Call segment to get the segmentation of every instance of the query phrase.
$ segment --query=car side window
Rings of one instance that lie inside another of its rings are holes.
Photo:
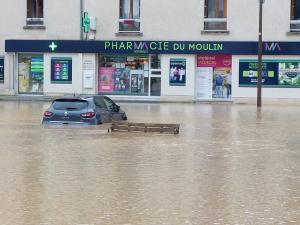
[[[104,97],[103,99],[107,107],[111,112],[112,110],[113,112],[114,108],[115,103],[111,100],[108,98]]]
[[[106,104],[103,100],[103,99],[99,97],[95,97],[94,100],[94,102],[97,107],[106,109],[107,108]]]

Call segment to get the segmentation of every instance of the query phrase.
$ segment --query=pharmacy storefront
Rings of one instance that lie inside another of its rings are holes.
[[[99,94],[110,95],[114,98],[136,99],[178,100],[207,100],[215,98],[222,100],[240,97],[256,97],[257,69],[257,42],[221,42],[177,41],[89,41],[45,40],[6,40],[5,46],[7,55],[0,57],[0,73],[7,60],[10,67],[0,74],[0,93],[1,85],[10,88],[17,94],[61,95],[66,94]],[[273,98],[300,98],[300,49],[300,43],[296,42],[263,42],[264,51],[263,72],[263,96]],[[7,84],[6,80],[15,81]],[[3,79],[9,75],[10,79]]]

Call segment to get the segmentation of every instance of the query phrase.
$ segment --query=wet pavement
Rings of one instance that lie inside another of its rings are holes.
[[[122,108],[127,112],[129,121],[175,123],[181,123],[180,135],[132,133],[107,133],[108,125],[89,127],[42,127],[40,117],[49,104],[44,102],[8,102],[0,101],[0,225],[145,225],[257,225],[300,224],[300,107],[286,106],[266,106],[259,112],[254,105],[209,104],[145,104],[121,103]]]

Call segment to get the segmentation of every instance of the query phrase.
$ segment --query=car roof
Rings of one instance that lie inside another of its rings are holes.
[[[86,99],[91,98],[99,97],[103,98],[107,96],[101,95],[85,95],[81,96],[82,99]]]

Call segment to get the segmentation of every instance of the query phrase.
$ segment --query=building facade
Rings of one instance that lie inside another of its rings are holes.
[[[22,1],[12,0],[2,6],[3,18],[12,18],[0,21],[0,94],[25,95],[104,94],[120,99],[181,100],[204,100],[216,98],[224,100],[232,98],[256,97],[257,69],[258,1],[248,0],[153,0],[149,1],[143,0],[66,0],[62,1],[32,0]],[[266,0],[263,9],[263,98],[300,98],[300,0]]]

